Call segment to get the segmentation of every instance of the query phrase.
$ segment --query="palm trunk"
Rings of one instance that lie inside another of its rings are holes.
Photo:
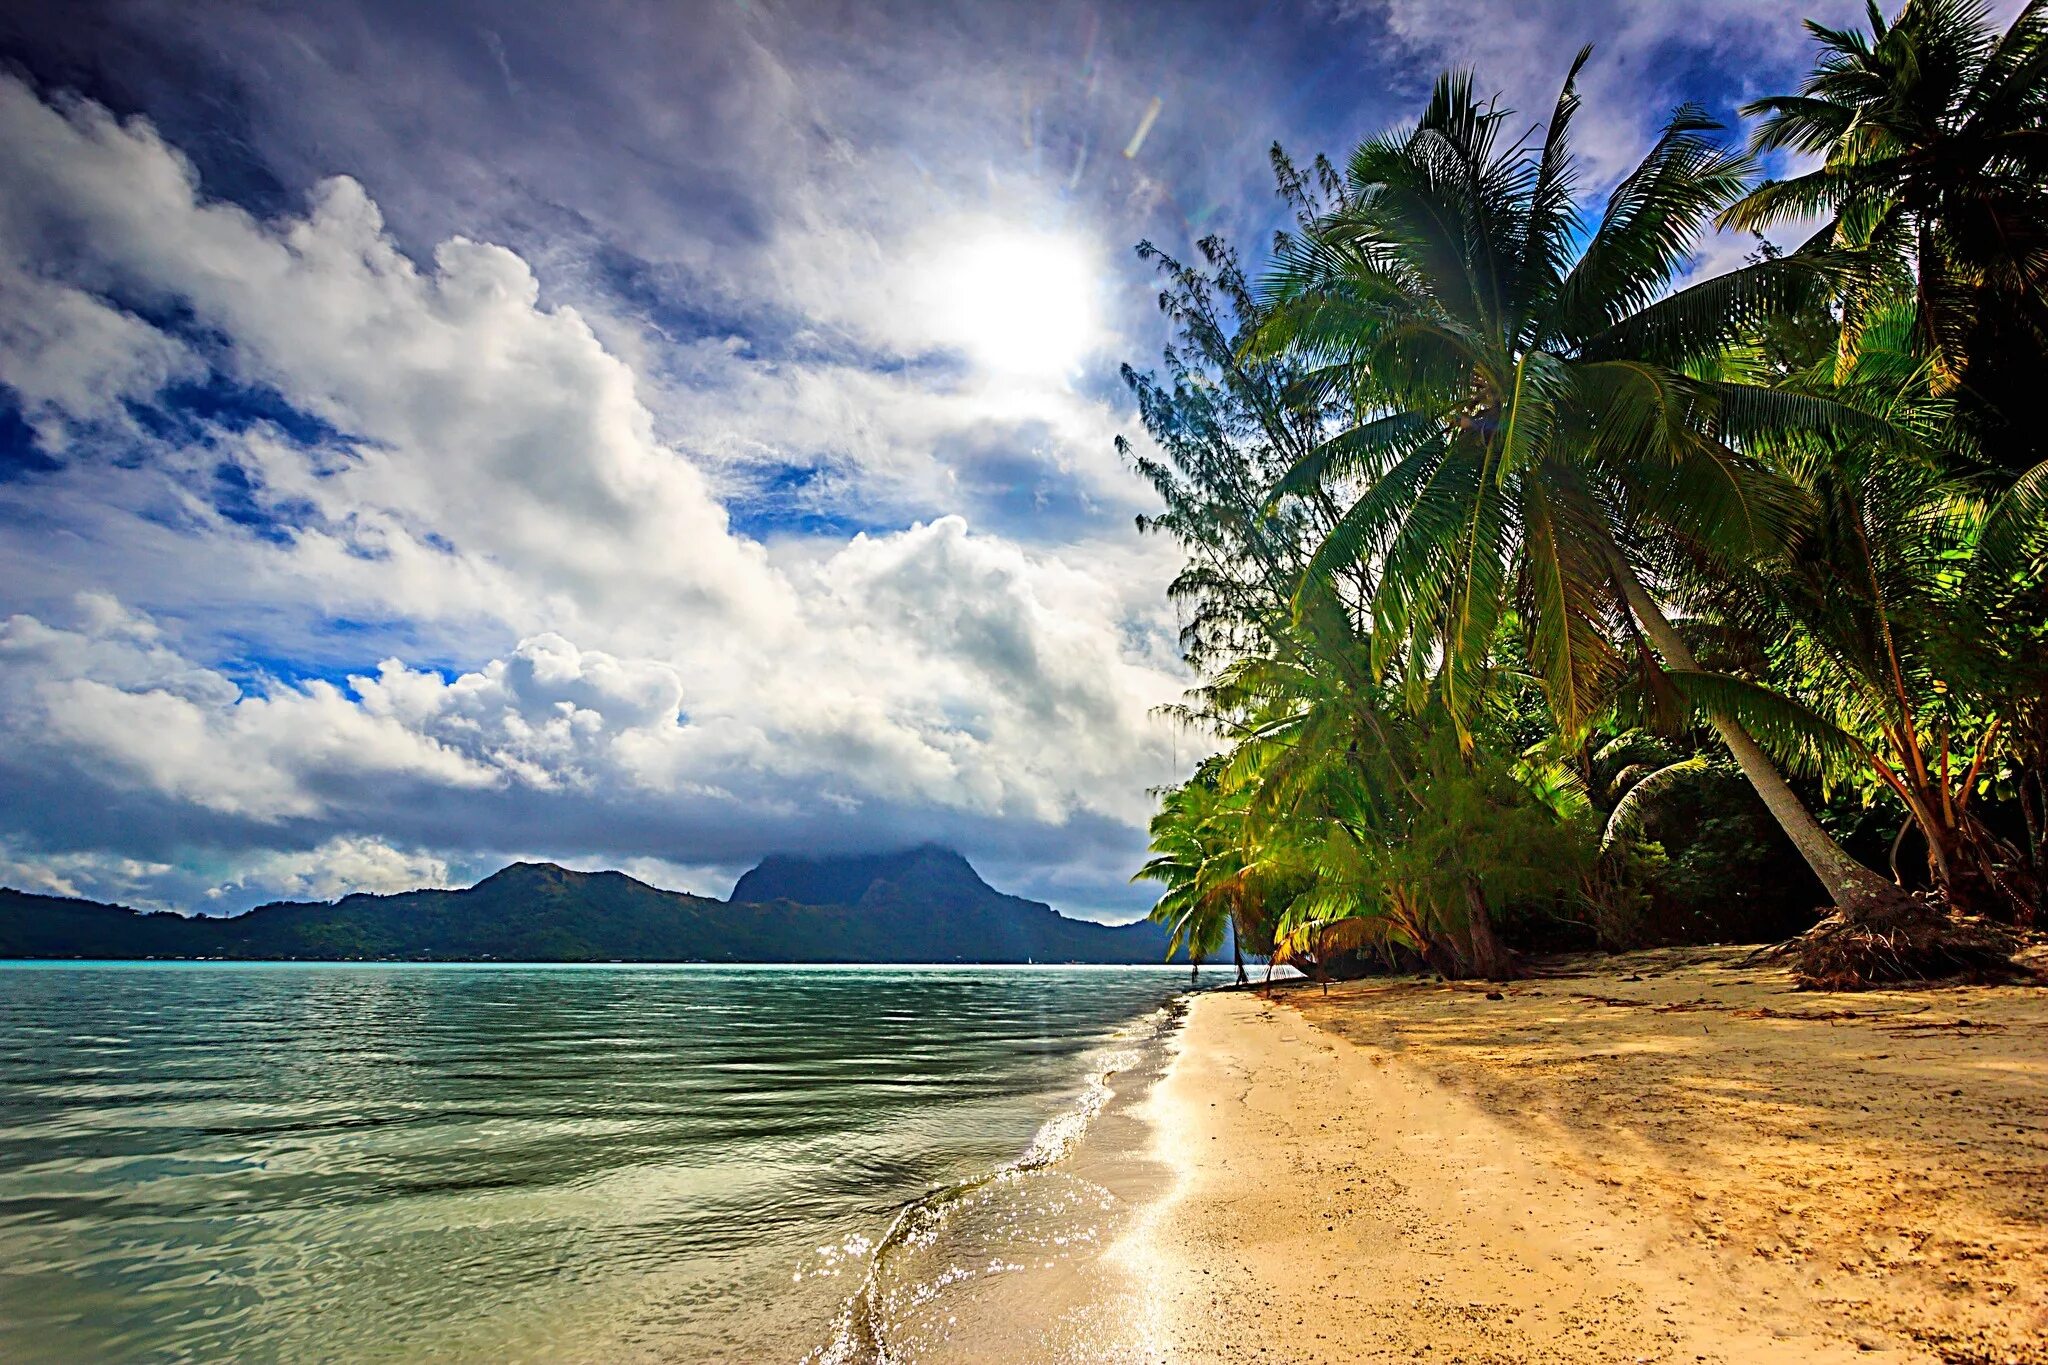
[[[1446,921],[1418,938],[1422,960],[1445,981],[1476,979],[1510,981],[1519,974],[1513,954],[1496,933],[1484,889],[1475,877],[1463,879],[1462,892],[1466,911],[1463,925]]]
[[[1232,939],[1233,957],[1236,970],[1236,984],[1241,987],[1249,984],[1241,948],[1241,936],[1234,920],[1230,927]]]
[[[2048,891],[2048,822],[2044,822],[2042,810],[2044,790],[2048,790],[2048,781],[2039,773],[2023,773],[2019,783],[2020,800],[2026,832],[2026,858],[2037,887]],[[2033,910],[2037,913],[2048,909],[2048,897],[2038,892]]]
[[[2033,904],[2027,908],[2029,923],[2048,918],[2048,702],[2037,701],[2023,710],[2009,742],[2018,765],[2018,802],[2021,812],[2023,849],[2021,857],[2034,889]]]
[[[1752,736],[1738,722],[1714,715],[1711,722],[1762,801],[1824,887],[1837,910],[1848,921],[1894,916],[1911,906],[1910,898],[1896,885],[1853,859],[1811,814]],[[1697,659],[1622,557],[1615,556],[1615,576],[1634,615],[1668,667],[1690,672],[1698,671]]]

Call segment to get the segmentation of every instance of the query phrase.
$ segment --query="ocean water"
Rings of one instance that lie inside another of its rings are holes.
[[[1060,1168],[1076,1138],[1157,1040],[1186,972],[1140,968],[788,968],[149,964],[0,964],[0,1357],[10,1361],[138,1359],[860,1361],[900,1327],[940,1358],[951,1327],[997,1281],[1098,1243],[1112,1197]]]

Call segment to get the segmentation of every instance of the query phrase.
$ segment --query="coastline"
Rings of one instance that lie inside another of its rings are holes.
[[[2028,987],[1893,990],[1831,1000],[1793,993],[1783,971],[1746,965],[1742,951],[1708,949],[1579,961],[1568,974],[1489,989],[1400,980],[1197,996],[1146,1111],[1172,1184],[1140,1215],[1112,1253],[1146,1286],[1136,1332],[1144,1347],[1117,1358],[1183,1361],[1579,1361],[2046,1362],[2048,1351],[2048,992]]]
[[[1189,1002],[1204,993],[1197,988],[1129,1022],[1094,1054],[1072,1101],[1045,1119],[1025,1151],[1009,1162],[933,1190],[899,1210],[886,1232],[863,1250],[865,1273],[827,1343],[804,1357],[805,1365],[880,1365],[885,1362],[974,1365],[992,1360],[1123,1361],[1143,1358],[1138,1335],[1143,1286],[1114,1253],[1128,1231],[1171,1187],[1171,1168],[1155,1151],[1146,1102],[1167,1073]]]

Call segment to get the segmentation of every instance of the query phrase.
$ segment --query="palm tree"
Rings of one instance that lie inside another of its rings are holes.
[[[2048,670],[2024,657],[2040,652],[2048,610],[2040,543],[2048,522],[2048,472],[2035,408],[2048,376],[2048,134],[2048,3],[2030,0],[2002,35],[1993,28],[1986,5],[1955,0],[1909,0],[1889,24],[1873,3],[1867,32],[1808,25],[1820,45],[1815,67],[1799,93],[1757,101],[1744,111],[1764,118],[1752,144],[1759,151],[1786,149],[1825,159],[1811,172],[1767,183],[1723,214],[1727,224],[1755,228],[1816,213],[1827,220],[1817,239],[1854,254],[1860,266],[1844,299],[1842,363],[1853,365],[1866,319],[1884,317],[1896,296],[1910,300],[1917,344],[1991,465],[1991,486],[2005,490],[1982,528],[1971,585],[2000,599],[1985,617],[2017,645],[2001,678],[2034,882],[2048,881]]]
[[[1757,566],[1714,566],[1696,591],[1705,615],[1733,624],[1764,645],[1769,679],[1833,730],[1813,736],[1900,800],[1908,817],[1894,846],[1894,875],[1907,830],[1919,831],[1932,884],[1954,910],[2030,920],[2040,893],[2026,859],[1982,820],[1976,798],[2010,717],[2000,684],[2015,674],[2019,660],[2000,657],[2005,641],[1985,624],[2000,608],[1984,591],[1966,597],[1959,589],[1981,537],[1983,505],[1971,487],[1926,461],[1860,443],[1822,451],[1803,472],[1819,508],[1782,555]],[[1867,331],[1858,355],[1859,370],[1880,366],[1908,342],[1911,318],[1897,314]]]
[[[1152,856],[1131,879],[1160,882],[1165,888],[1148,917],[1170,929],[1168,953],[1185,950],[1193,973],[1221,948],[1226,937],[1232,940],[1238,984],[1247,982],[1242,953],[1245,926],[1258,903],[1255,873],[1258,860],[1244,815],[1242,797],[1221,789],[1217,782],[1219,764],[1212,759],[1186,783],[1162,792],[1160,808],[1149,825]]]
[[[1824,256],[1773,258],[1671,293],[1704,226],[1748,187],[1753,163],[1717,143],[1718,124],[1682,107],[1640,164],[1616,186],[1590,233],[1578,207],[1570,134],[1580,53],[1538,147],[1503,141],[1507,114],[1477,102],[1469,74],[1441,77],[1417,125],[1367,142],[1351,156],[1335,207],[1280,245],[1257,349],[1299,353],[1315,363],[1304,384],[1345,409],[1343,426],[1275,485],[1280,499],[1333,483],[1354,495],[1311,562],[1311,579],[1357,564],[1373,564],[1374,667],[1398,667],[1418,707],[1432,694],[1464,736],[1487,700],[1501,629],[1518,619],[1526,653],[1566,739],[1580,737],[1628,672],[1656,655],[1675,674],[1699,673],[1693,653],[1644,580],[1645,547],[1675,535],[1730,563],[1779,551],[1809,507],[1803,491],[1749,453],[1757,442],[1794,430],[1893,438],[1890,426],[1826,397],[1712,375],[1707,363],[1760,320],[1825,298],[1832,276]],[[1863,922],[1918,912],[1897,886],[1853,860],[1816,821],[1748,730],[1724,709],[1712,722],[1747,777],[1846,917]]]
[[[1533,801],[1483,741],[1465,745],[1439,704],[1411,711],[1397,689],[1373,678],[1364,667],[1370,648],[1353,633],[1340,601],[1321,593],[1267,654],[1245,657],[1195,693],[1186,715],[1204,719],[1233,742],[1219,780],[1246,796],[1240,807],[1256,857],[1251,863],[1283,956],[1303,954],[1320,963],[1339,950],[1409,948],[1446,979],[1515,977],[1517,963],[1495,929],[1493,907],[1504,897],[1533,899],[1561,892],[1578,874],[1552,812]]]
[[[1747,230],[1818,216],[1826,222],[1816,240],[1853,255],[1859,266],[1845,303],[1845,358],[1864,320],[1902,290],[1915,299],[1920,341],[1943,389],[1955,389],[1983,445],[2010,477],[2042,460],[2034,410],[2048,372],[2048,55],[2048,2],[2031,0],[2001,36],[1982,0],[1908,0],[1890,23],[1874,0],[1868,6],[1869,32],[1807,24],[1820,47],[1814,68],[1798,93],[1755,100],[1742,112],[1762,119],[1751,142],[1755,152],[1788,151],[1824,159],[1810,172],[1765,182],[1722,212],[1723,224]]]
[[[1974,547],[1963,590],[1974,612],[1975,636],[1988,644],[1996,667],[1976,681],[2000,714],[2009,721],[2007,744],[2016,767],[2012,776],[2025,830],[2025,853],[2038,889],[2036,913],[2048,911],[2048,461],[2044,461],[1996,499],[1989,509]]]

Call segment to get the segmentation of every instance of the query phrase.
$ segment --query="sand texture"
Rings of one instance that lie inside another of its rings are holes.
[[[1159,1151],[1178,1178],[1119,1248],[1146,1286],[1145,1357],[1165,1361],[1698,1362],[2048,1362],[2048,991],[2026,987],[1909,989],[1838,997],[1793,993],[1782,970],[1749,966],[1737,950],[1690,950],[1597,960],[1592,969],[1490,989],[1407,980],[1206,995],[1193,1006],[1177,1058],[1149,1102]]]

